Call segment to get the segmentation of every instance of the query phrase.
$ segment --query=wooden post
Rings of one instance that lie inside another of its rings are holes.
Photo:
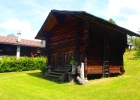
[[[82,41],[80,39],[82,35],[82,30],[83,32],[82,27],[82,21],[78,19],[76,19],[77,21],[77,27],[76,28],[78,31],[76,35],[76,54],[77,58],[76,56],[77,60],[76,58],[77,62],[77,65],[75,66],[78,70],[77,71],[77,75],[79,75],[81,76],[76,79],[79,81],[80,81],[80,77],[84,79],[84,63],[81,64],[81,60],[80,55],[83,53],[80,53],[80,49],[81,43]],[[81,65],[82,67],[83,68],[80,67]],[[82,83],[80,82],[79,82],[80,84]],[[79,67],[78,68],[78,66],[79,66]]]
[[[85,26],[83,27],[86,27],[86,31],[87,29],[86,33],[83,33],[86,35],[83,35],[83,38],[87,38],[82,42],[84,42],[83,51],[83,59],[84,64],[84,68],[83,72],[84,70],[84,75],[87,80],[87,62],[88,58],[87,60],[89,49],[88,50],[89,46],[89,42],[90,36],[89,38],[90,34],[90,21],[89,20],[85,22],[87,23],[83,25]]]
[[[85,69],[84,70],[85,74],[84,72],[85,76],[85,79],[87,79],[87,57],[85,57],[85,61],[84,66]]]
[[[81,62],[80,75],[81,78],[84,79],[84,64],[85,63]]]
[[[55,57],[55,68],[57,68],[57,61],[58,57],[56,52]]]
[[[65,57],[64,59],[65,55],[63,51],[62,52],[62,68],[66,67],[65,66]]]
[[[46,54],[48,62],[49,63],[45,66],[47,67],[51,67],[51,63],[50,52],[49,43],[50,45],[50,37],[51,39],[50,35],[52,35],[50,33],[45,31],[44,35],[45,33],[46,35]]]

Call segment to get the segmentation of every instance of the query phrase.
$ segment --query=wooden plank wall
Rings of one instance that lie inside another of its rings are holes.
[[[79,47],[80,57],[80,61],[85,62],[85,58],[86,54],[87,51],[86,51],[88,44],[89,33],[88,35],[89,31],[89,21],[87,20],[80,20],[79,25],[78,23],[79,36],[78,35],[79,39],[79,44],[78,42]]]
[[[65,65],[63,65],[64,61],[64,60],[62,56],[64,56],[64,52],[74,50],[76,49],[75,42],[76,44],[76,37],[77,31],[76,26],[77,24],[75,20],[68,20],[67,22],[63,23],[55,28],[53,30],[51,33],[51,38],[50,43],[49,47],[50,46],[51,61],[51,65],[54,67],[61,67]]]
[[[51,37],[49,46],[50,50],[51,65],[54,67],[59,68],[60,66],[64,66],[63,63],[64,63],[64,59],[61,59],[66,55],[63,53],[74,50],[74,56],[76,61],[81,62],[81,61],[85,61],[85,65],[87,69],[87,71],[86,69],[87,74],[102,74],[102,70],[104,53],[104,37],[107,33],[109,36],[109,49],[110,73],[120,73],[120,66],[123,66],[123,54],[125,50],[126,42],[126,35],[122,33],[119,33],[117,32],[95,24],[95,23],[90,22],[87,20],[82,20],[80,19],[76,20],[70,19],[65,22],[54,28],[52,32],[51,33]]]
[[[126,35],[122,33],[117,32],[103,27],[96,25],[95,26],[92,22],[90,25],[89,34],[89,38],[90,36],[89,42],[87,58],[87,74],[102,74],[102,70],[104,55],[104,36],[107,35],[109,36],[109,62],[110,68],[109,66],[110,73],[121,73],[120,71],[120,67],[123,66],[123,54],[125,50],[126,42]]]
[[[90,37],[88,49],[87,64],[87,74],[100,74],[102,73],[103,57],[103,49],[104,45],[103,34],[99,29],[94,26],[95,25],[90,24],[90,28],[89,31]]]
[[[109,56],[110,60],[110,68],[109,66],[110,73],[114,74],[115,73],[120,73],[121,75],[122,71],[121,73],[121,68],[123,68],[123,55],[125,51],[125,48],[127,44],[127,40],[125,39],[127,39],[126,34],[115,32],[111,32],[113,33],[109,36],[111,37],[109,41],[110,45],[109,50],[110,48],[109,52],[110,52]]]

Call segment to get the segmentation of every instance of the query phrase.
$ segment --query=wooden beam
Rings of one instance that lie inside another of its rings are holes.
[[[74,15],[80,18],[84,18],[82,19],[88,20],[101,26],[103,26],[113,30],[117,31],[121,33],[125,34],[127,34],[115,28],[113,28],[111,27],[100,23],[95,20],[92,19],[94,18],[90,18],[86,16]]]
[[[49,47],[50,41],[50,37],[51,39],[50,34],[49,32],[46,32],[46,55],[48,59],[48,65],[47,66],[51,64],[50,49],[50,45]]]

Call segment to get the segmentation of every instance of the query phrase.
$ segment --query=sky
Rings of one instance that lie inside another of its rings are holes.
[[[22,33],[21,37],[25,39],[29,39],[33,40],[44,22],[48,15],[50,11],[54,9],[58,10],[62,10],[81,11],[86,11],[86,12],[98,17],[108,20],[111,18],[120,26],[130,30],[136,33],[139,29],[140,31],[140,0],[0,0],[0,35],[5,36],[10,34],[14,34],[16,37],[18,32]]]

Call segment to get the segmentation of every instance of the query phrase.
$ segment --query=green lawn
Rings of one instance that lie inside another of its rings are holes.
[[[126,72],[125,73],[122,77],[118,76],[119,77],[114,77],[90,80],[89,82],[84,85],[79,85],[75,83],[63,83],[59,84],[42,78],[42,76],[39,70],[33,71],[20,72],[0,73],[0,100],[140,100],[140,58],[139,60],[135,60],[129,59],[132,52],[126,52],[125,57],[124,55],[125,68]]]

